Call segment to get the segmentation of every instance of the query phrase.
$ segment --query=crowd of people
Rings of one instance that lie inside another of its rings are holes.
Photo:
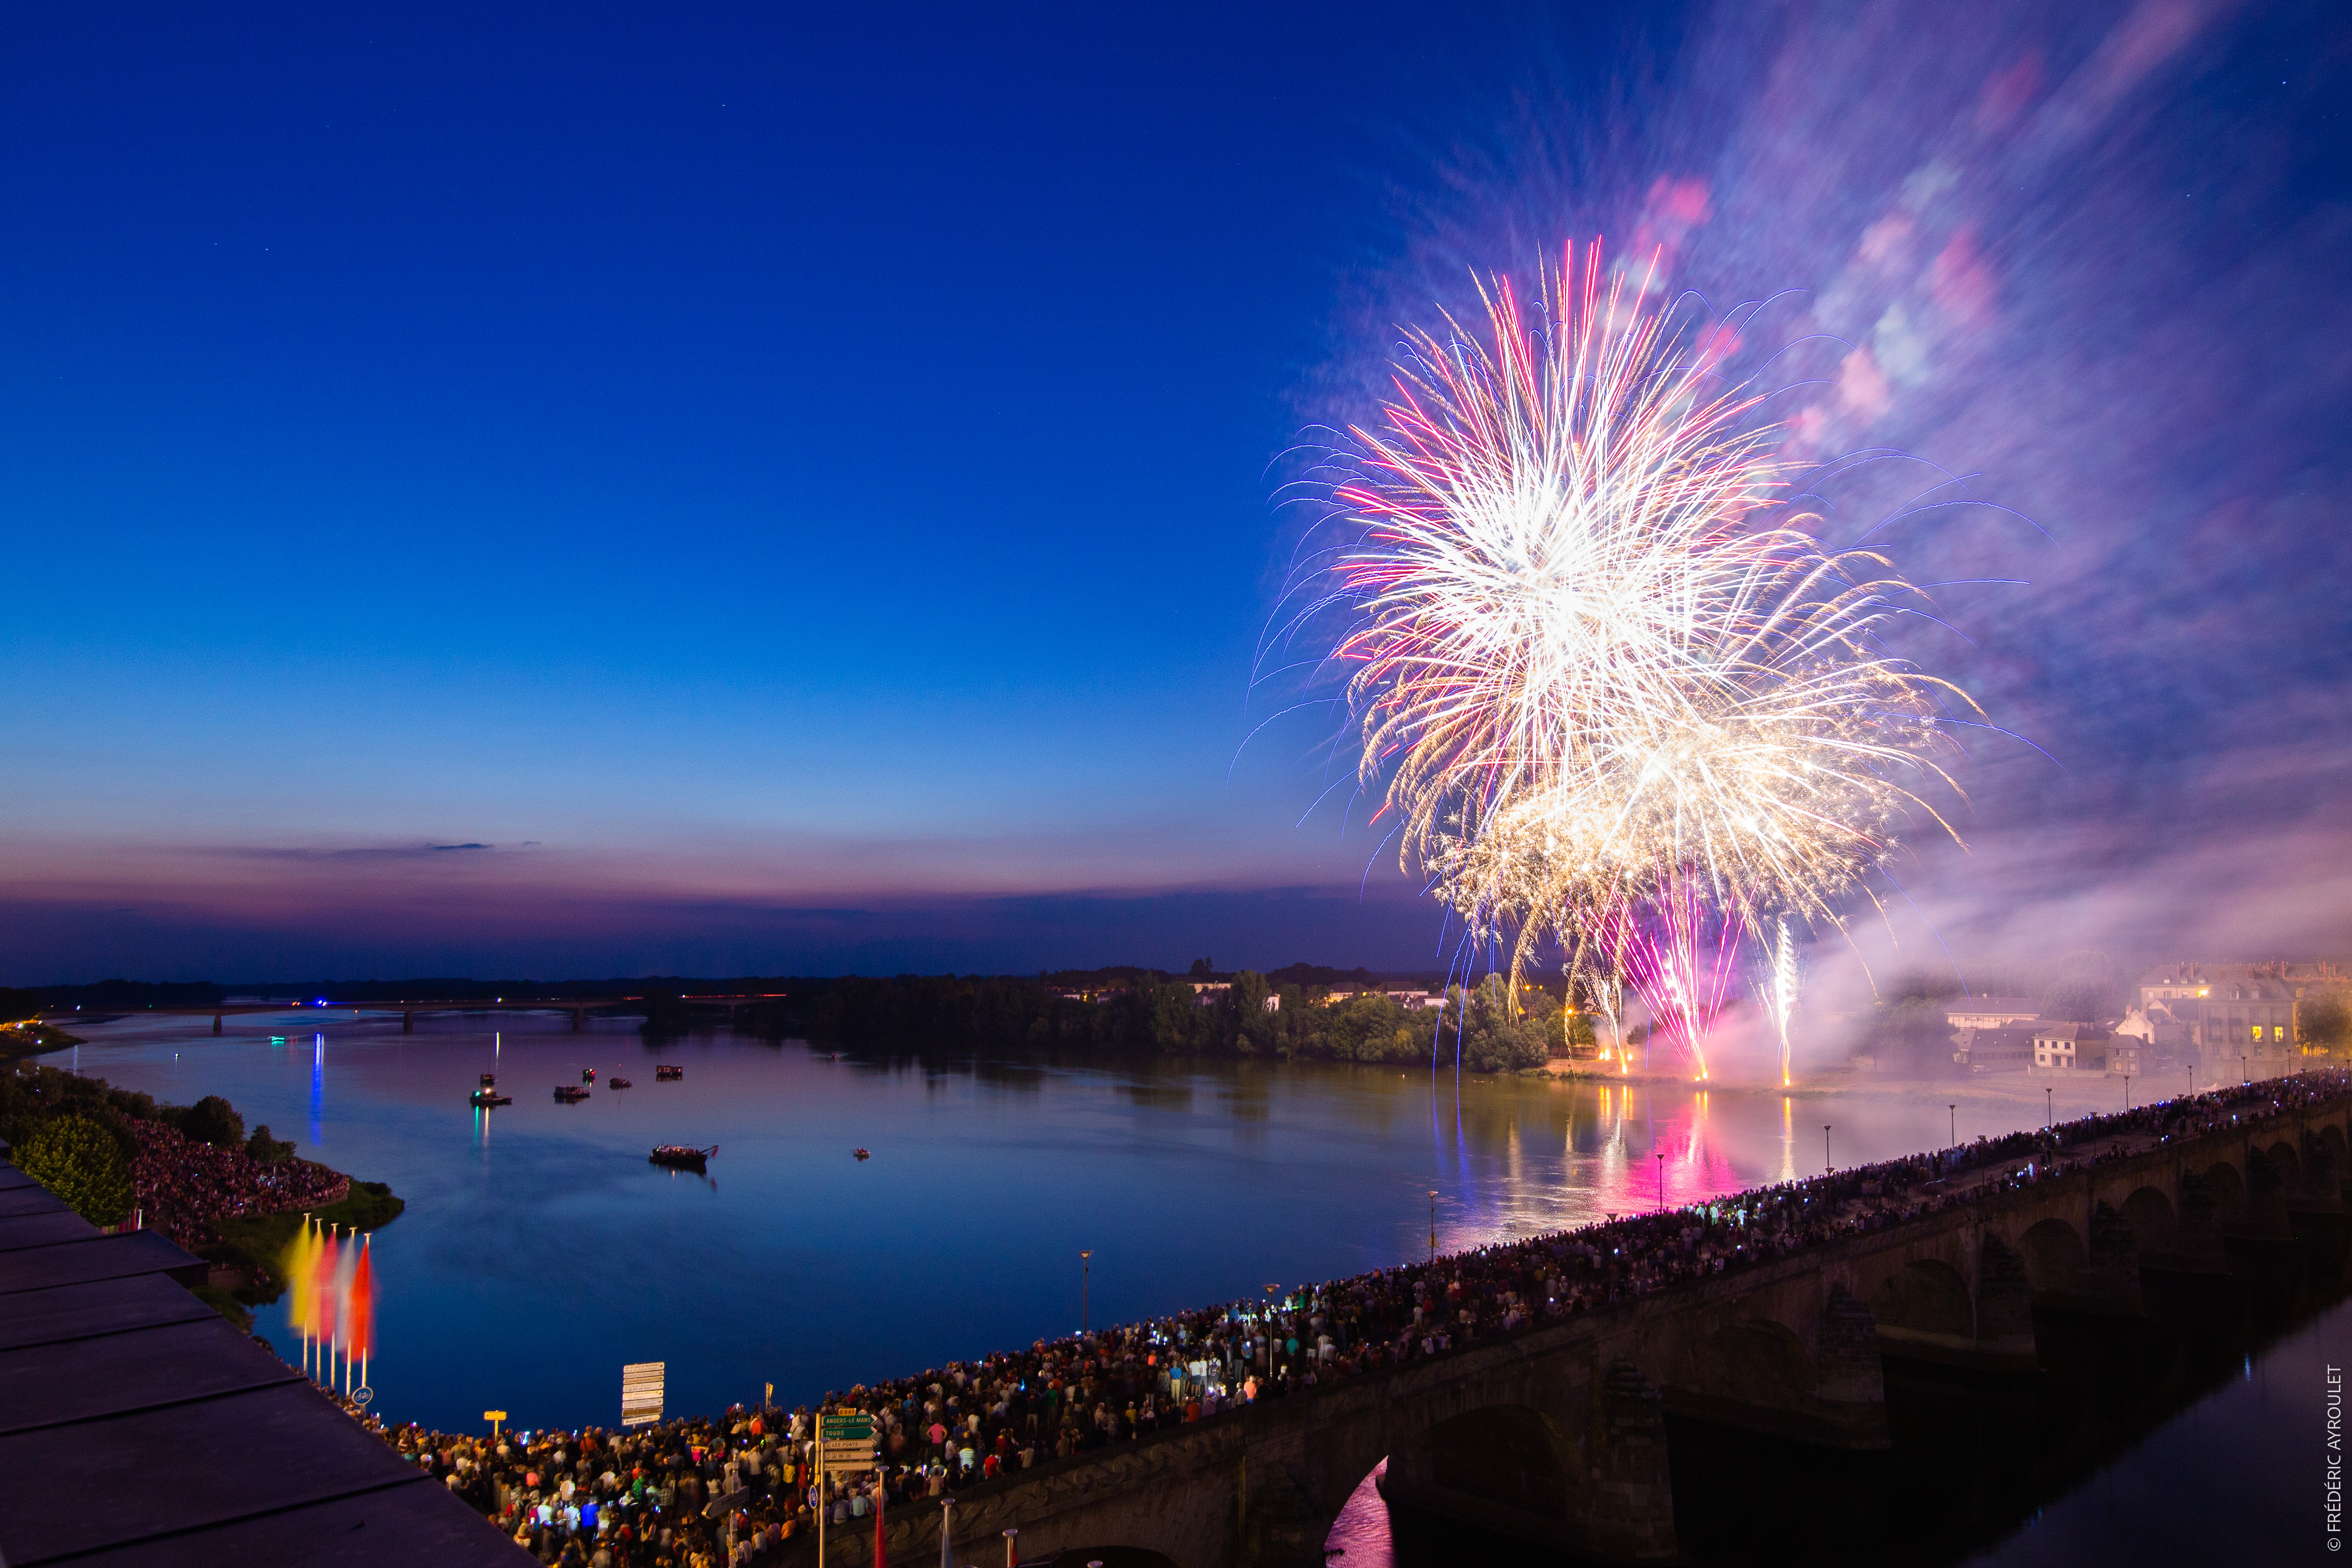
[[[216,1145],[188,1137],[161,1121],[131,1120],[126,1123],[140,1149],[130,1168],[134,1198],[145,1228],[160,1230],[193,1252],[219,1243],[218,1218],[327,1207],[349,1197],[350,1179],[318,1164],[292,1158],[263,1161],[245,1144]]]
[[[971,1486],[1264,1400],[1277,1399],[1636,1297],[2069,1175],[2116,1154],[2124,1138],[2195,1136],[2345,1093],[2352,1078],[2340,1069],[2267,1082],[1712,1198],[1559,1233],[1050,1342],[824,1396],[826,1410],[870,1412],[878,1436],[878,1468],[834,1478],[814,1473],[812,1411],[733,1410],[717,1419],[674,1420],[619,1435],[599,1428],[469,1437],[368,1424],[542,1561],[600,1568],[736,1568],[817,1527],[871,1532],[876,1511],[929,1505]]]

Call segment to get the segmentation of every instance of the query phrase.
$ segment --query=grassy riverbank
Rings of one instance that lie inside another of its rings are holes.
[[[76,1046],[85,1042],[79,1038],[36,1019],[10,1024],[0,1030],[0,1063],[5,1063]]]

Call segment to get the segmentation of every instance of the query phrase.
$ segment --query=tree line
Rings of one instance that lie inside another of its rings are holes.
[[[789,997],[746,1010],[745,1026],[765,1036],[903,1048],[1072,1050],[1113,1053],[1233,1056],[1388,1063],[1439,1062],[1488,1073],[1539,1067],[1570,1040],[1590,1040],[1589,1025],[1544,991],[1523,988],[1514,1008],[1500,976],[1446,990],[1444,1007],[1409,1009],[1391,996],[1374,991],[1328,1003],[1319,988],[1277,984],[1255,970],[1234,973],[1226,989],[1199,993],[1191,982],[1152,971],[1124,970],[1089,998],[1065,995],[1070,977],[910,976],[800,981]]]

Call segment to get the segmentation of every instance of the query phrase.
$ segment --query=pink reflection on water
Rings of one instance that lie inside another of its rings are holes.
[[[1384,1457],[1359,1484],[1338,1516],[1326,1540],[1326,1554],[1333,1568],[1393,1568],[1390,1522],[1385,1501],[1376,1488],[1379,1478],[1384,1473],[1387,1462]]]

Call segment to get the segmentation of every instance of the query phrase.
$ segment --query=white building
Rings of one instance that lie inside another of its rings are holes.
[[[2105,1073],[2108,1070],[2113,1037],[2097,1025],[2079,1022],[2037,1023],[2032,1030],[2033,1061],[2028,1071],[2036,1074],[2090,1072]]]
[[[2039,1005],[2025,998],[1989,996],[1956,998],[1948,1001],[1945,1014],[1951,1028],[2000,1030],[2020,1023],[2031,1023],[2040,1019]]]

